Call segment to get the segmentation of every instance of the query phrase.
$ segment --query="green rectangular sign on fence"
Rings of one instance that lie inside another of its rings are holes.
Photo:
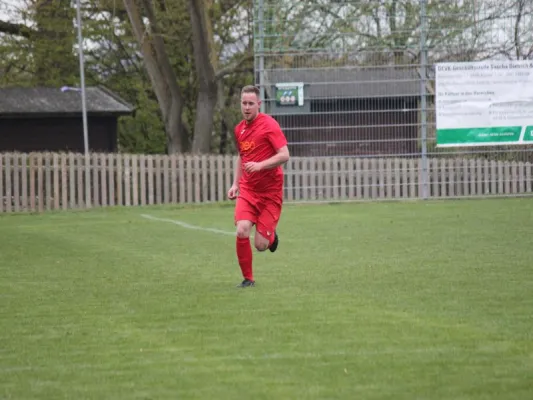
[[[276,101],[277,105],[282,106],[303,106],[304,102],[303,83],[277,83],[276,86]]]
[[[442,147],[514,145],[533,143],[533,97],[527,88],[533,87],[533,61],[503,61],[441,63],[436,65],[436,104],[437,146]]]

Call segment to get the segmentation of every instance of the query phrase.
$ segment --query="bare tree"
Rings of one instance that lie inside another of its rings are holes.
[[[171,66],[165,46],[159,30],[157,21],[151,0],[124,0],[125,7],[135,36],[140,45],[145,67],[149,76],[158,101],[164,122],[167,138],[167,150],[169,154],[189,151],[188,133],[182,120],[184,101],[175,73]],[[147,18],[148,24],[143,23],[143,15]],[[145,13],[141,13],[141,6]]]

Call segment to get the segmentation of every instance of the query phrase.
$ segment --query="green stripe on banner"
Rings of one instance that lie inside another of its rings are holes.
[[[445,145],[448,144],[477,144],[488,143],[511,142],[519,142],[522,126],[513,126],[511,127],[498,127],[476,128],[446,129],[441,129],[437,130],[437,144]]]
[[[525,134],[523,140],[527,142],[532,142],[533,140],[533,126],[527,126],[526,129]]]

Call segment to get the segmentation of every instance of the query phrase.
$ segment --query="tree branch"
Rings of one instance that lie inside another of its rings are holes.
[[[236,62],[218,70],[215,75],[217,80],[221,79],[228,75],[239,72],[248,72],[253,69],[247,67],[243,65],[253,60],[253,55],[249,54]]]
[[[522,17],[522,15],[525,4],[523,0],[520,0],[518,6],[518,11],[515,22],[514,32],[514,36],[516,55],[518,61],[521,57],[521,53],[520,28],[520,24]]]

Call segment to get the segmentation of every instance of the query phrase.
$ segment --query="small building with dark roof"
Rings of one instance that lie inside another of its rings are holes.
[[[283,69],[266,70],[264,76],[266,112],[272,115],[279,123],[287,137],[292,156],[349,156],[404,155],[416,153],[419,149],[419,117],[421,93],[421,79],[416,70],[387,67],[342,67]]]
[[[77,88],[58,88],[40,87],[34,88],[10,87],[0,89],[0,152],[71,152],[84,153],[84,143],[81,90]],[[121,116],[133,115],[134,108],[114,93],[103,87],[89,87],[85,89],[88,127],[89,148],[91,152],[117,152],[117,119]]]

